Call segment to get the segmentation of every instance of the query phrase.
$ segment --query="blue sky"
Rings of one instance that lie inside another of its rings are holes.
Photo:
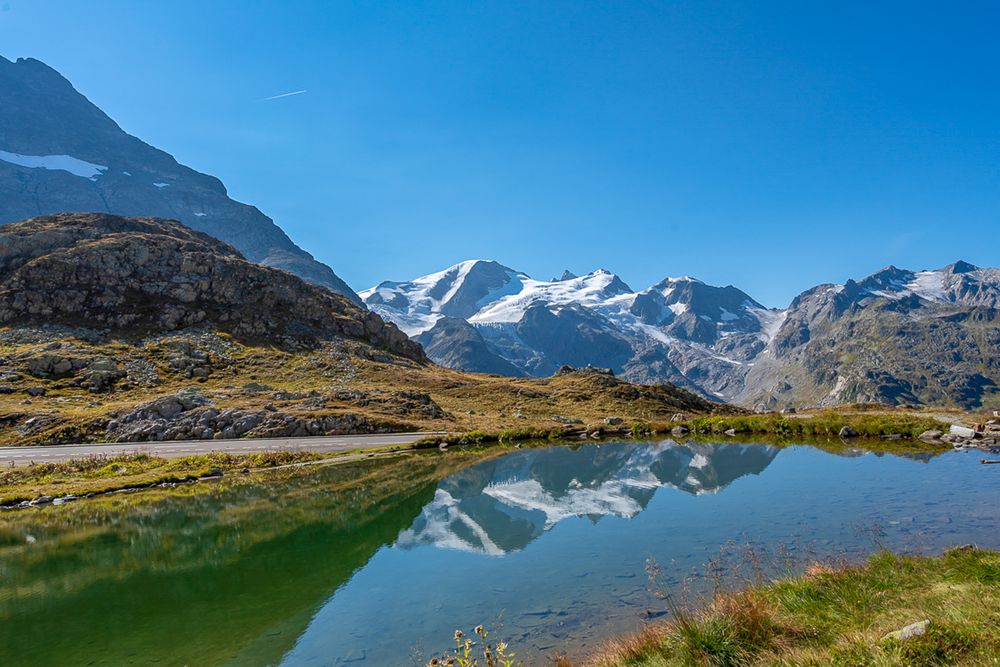
[[[958,259],[1000,266],[1000,41],[997,3],[705,2],[238,2],[173,0],[169,2],[0,0],[0,56],[39,58],[59,70],[128,131],[175,155],[181,162],[222,178],[235,198],[254,204],[358,290],[381,280],[411,278],[468,258],[492,258],[541,278],[605,266],[638,290],[668,275],[691,274],[715,284],[736,284],[767,305],[782,305],[811,284],[862,276],[889,263],[918,269],[941,266]],[[301,90],[303,94],[264,101],[266,97]]]

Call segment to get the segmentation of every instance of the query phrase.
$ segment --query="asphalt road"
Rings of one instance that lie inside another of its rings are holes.
[[[96,455],[111,455],[141,452],[160,457],[173,458],[216,452],[237,453],[253,453],[269,451],[309,451],[321,453],[331,453],[396,445],[408,445],[424,437],[429,433],[388,434],[256,439],[207,440],[171,441],[131,443],[112,443],[71,445],[0,447],[0,465],[25,465],[30,463],[59,462]]]

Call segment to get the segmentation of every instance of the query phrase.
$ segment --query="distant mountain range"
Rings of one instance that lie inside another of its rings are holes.
[[[130,216],[153,216],[178,220],[192,228],[231,244],[251,261],[286,270],[316,284],[320,284],[359,302],[357,295],[331,269],[297,246],[271,219],[252,206],[232,200],[220,180],[179,164],[172,156],[128,134],[53,69],[31,58],[13,62],[0,58],[0,224],[48,214],[68,212],[102,212]]]
[[[691,277],[669,278],[638,292],[603,268],[579,277],[567,271],[560,278],[542,282],[494,261],[474,260],[406,282],[384,282],[359,294],[370,307],[420,342],[434,361],[453,368],[510,375],[545,376],[564,364],[609,367],[633,382],[670,382],[713,398],[761,409],[868,402],[895,404],[948,404],[971,408],[1000,402],[1000,269],[982,269],[961,261],[934,271],[913,271],[888,267],[860,281],[819,285],[801,294],[784,310],[766,308],[736,286],[714,287]]]

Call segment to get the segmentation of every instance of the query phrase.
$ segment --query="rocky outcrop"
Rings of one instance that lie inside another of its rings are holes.
[[[285,272],[248,262],[232,247],[174,221],[149,218],[129,218],[100,214],[66,214],[37,218],[0,227],[0,324],[59,324],[127,334],[170,331],[195,326],[228,332],[239,338],[288,345],[308,345],[322,339],[345,338],[364,342],[389,353],[424,361],[423,350],[395,327],[344,297]],[[171,365],[188,369],[192,377],[211,372],[205,362],[182,345],[172,353]],[[70,363],[41,358],[36,364]]]
[[[221,180],[179,164],[172,156],[129,135],[54,70],[31,58],[11,62],[0,57],[0,194],[0,224],[53,213],[98,211],[130,216],[156,216],[177,220],[234,246],[249,260],[281,269],[342,294],[359,303],[359,298],[331,269],[297,246],[273,221],[256,208],[230,199]]]
[[[364,417],[349,413],[299,416],[276,410],[243,410],[232,408],[221,409],[214,407],[209,399],[196,392],[180,392],[174,395],[163,396],[120,415],[108,423],[105,434],[107,441],[124,442],[224,439],[247,437],[289,437],[384,432],[390,429],[387,425],[376,424]]]

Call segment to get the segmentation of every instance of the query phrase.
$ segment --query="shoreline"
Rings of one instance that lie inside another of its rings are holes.
[[[1000,552],[965,545],[951,548],[936,556],[907,556],[881,550],[860,564],[830,564],[819,562],[807,566],[802,574],[753,583],[742,589],[720,591],[694,610],[672,604],[672,619],[647,624],[638,632],[608,640],[602,649],[578,663],[562,657],[555,662],[562,667],[585,665],[592,667],[663,667],[692,664],[838,664],[843,665],[968,664],[996,664],[1000,659],[1000,615]]]
[[[40,463],[0,469],[0,510],[23,509],[50,504],[58,505],[85,498],[157,488],[167,489],[222,478],[244,477],[291,467],[326,465],[382,456],[427,453],[447,455],[460,451],[481,450],[502,450],[511,447],[557,445],[569,446],[622,440],[637,441],[668,438],[680,443],[705,440],[777,446],[807,445],[834,452],[861,449],[878,454],[933,456],[953,449],[948,443],[923,441],[912,436],[912,431],[926,425],[926,421],[901,421],[897,419],[867,423],[841,415],[832,423],[827,415],[821,423],[831,428],[845,420],[867,431],[864,435],[847,438],[826,434],[740,431],[735,433],[710,432],[697,420],[676,424],[645,424],[588,427],[576,425],[551,429],[527,428],[494,432],[473,431],[461,434],[432,435],[412,443],[324,453],[292,450],[270,450],[253,453],[214,452],[178,458],[163,458],[140,452],[91,456],[58,463]],[[880,424],[879,428],[910,428],[911,434],[888,439],[874,436],[873,423]],[[734,417],[728,421],[711,423],[732,428]],[[819,427],[819,423],[803,418],[802,424]]]

